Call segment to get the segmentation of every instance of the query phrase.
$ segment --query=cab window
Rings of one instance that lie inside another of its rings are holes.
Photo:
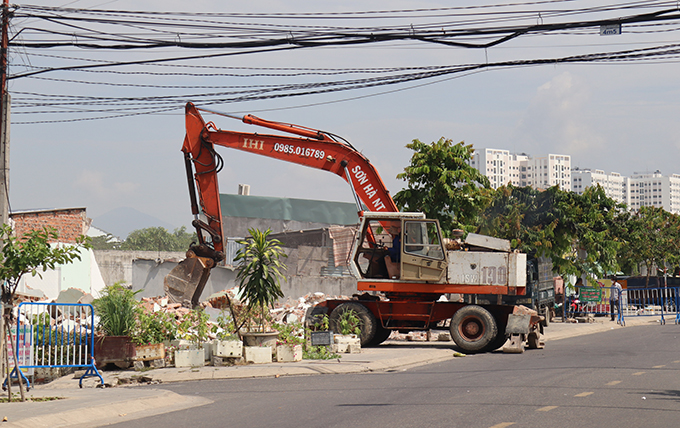
[[[404,253],[419,256],[431,258],[438,260],[444,260],[444,255],[436,222],[428,221],[406,221],[404,229],[404,241],[403,243]]]

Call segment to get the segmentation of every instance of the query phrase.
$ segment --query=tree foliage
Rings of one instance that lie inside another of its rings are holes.
[[[680,255],[677,250],[680,246],[680,216],[666,211],[659,207],[643,206],[638,211],[622,213],[618,219],[617,232],[622,242],[622,246],[617,256],[620,264],[628,271],[636,272],[637,266],[641,264],[645,265],[647,272],[647,283],[651,273],[655,267],[663,267],[667,264],[674,266],[680,262]]]
[[[74,245],[66,244],[49,245],[59,239],[56,229],[49,227],[43,227],[42,229],[30,231],[19,237],[14,236],[11,226],[3,224],[1,229],[3,242],[2,247],[2,256],[3,260],[0,266],[0,281],[2,281],[2,302],[11,303],[17,287],[22,277],[27,274],[41,277],[41,273],[49,269],[53,269],[57,266],[71,263],[76,259],[80,260],[80,250],[90,248],[89,239],[81,235]]]
[[[188,249],[191,243],[197,241],[197,237],[195,233],[190,233],[186,232],[186,226],[176,229],[171,233],[162,227],[153,227],[136,230],[130,233],[125,241],[120,246],[120,250],[158,251],[184,251]]]
[[[550,257],[556,270],[562,273],[578,275],[588,273],[601,277],[617,270],[617,252],[622,240],[616,235],[614,226],[623,207],[605,195],[603,189],[599,186],[586,189],[583,195],[560,190],[557,186],[541,191],[528,187],[516,187],[509,185],[497,189],[488,208],[482,215],[479,232],[485,234],[510,240],[513,247],[532,256],[545,256]]]
[[[407,182],[407,188],[395,194],[394,199],[399,208],[404,211],[422,212],[429,218],[438,219],[444,236],[449,237],[453,229],[474,230],[480,213],[488,203],[490,188],[488,179],[469,164],[473,151],[472,146],[463,143],[453,144],[451,139],[442,139],[427,145],[416,139],[405,147],[414,151],[409,165],[396,177]]]

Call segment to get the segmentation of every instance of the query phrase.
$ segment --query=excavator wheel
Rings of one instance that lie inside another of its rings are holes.
[[[385,328],[378,322],[376,332],[373,339],[367,346],[370,347],[374,347],[379,345],[389,338],[392,332],[392,330]]]
[[[377,321],[374,315],[364,306],[358,303],[352,302],[339,304],[331,313],[329,319],[330,328],[334,333],[339,334],[341,330],[340,327],[340,322],[344,313],[352,310],[360,320],[359,325],[361,332],[359,336],[361,345],[362,347],[369,346],[371,342],[375,337],[377,325]]]
[[[450,329],[451,336],[455,343],[465,352],[480,352],[489,348],[487,348],[498,335],[498,329],[497,324],[492,314],[487,310],[480,306],[474,305],[468,305],[458,310],[453,316],[451,320]]]

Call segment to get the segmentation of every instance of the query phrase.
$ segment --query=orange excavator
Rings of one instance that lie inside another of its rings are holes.
[[[448,322],[452,338],[461,349],[467,352],[498,350],[509,337],[517,350],[526,339],[531,347],[540,347],[540,316],[514,306],[500,304],[502,295],[524,295],[526,288],[526,255],[512,250],[508,241],[471,233],[463,240],[452,241],[443,239],[437,220],[428,219],[421,213],[404,213],[399,211],[379,175],[369,160],[345,140],[331,133],[291,124],[269,121],[250,115],[236,117],[197,107],[189,102],[186,106],[186,132],[183,148],[193,216],[199,242],[191,246],[185,259],[165,278],[165,288],[171,299],[184,304],[196,306],[212,268],[224,259],[224,239],[217,175],[223,163],[214,146],[223,146],[335,173],[348,183],[357,205],[360,221],[349,260],[349,269],[356,278],[358,294],[351,300],[325,300],[310,310],[308,320],[328,313],[331,326],[337,326],[344,312],[353,311],[361,320],[361,345],[368,346],[381,344],[394,329],[402,332],[431,329]],[[295,135],[271,135],[220,130],[211,122],[204,122],[199,110],[236,118],[244,122]],[[451,296],[497,295],[499,304],[479,305],[464,302],[461,298]]]

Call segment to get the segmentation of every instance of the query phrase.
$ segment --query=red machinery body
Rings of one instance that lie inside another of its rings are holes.
[[[505,342],[508,319],[515,307],[503,305],[469,305],[460,301],[439,301],[443,294],[524,294],[524,288],[502,283],[450,283],[446,276],[448,259],[437,220],[426,220],[421,213],[400,213],[379,175],[368,159],[346,141],[330,133],[295,125],[268,121],[249,115],[240,118],[243,122],[298,135],[287,136],[219,130],[212,122],[206,123],[195,106],[189,102],[186,106],[186,133],[182,149],[184,156],[195,227],[200,241],[191,247],[185,260],[166,277],[166,292],[177,301],[187,302],[190,295],[192,305],[196,306],[212,267],[224,259],[224,238],[217,174],[222,166],[222,159],[214,146],[226,147],[331,172],[343,178],[351,187],[362,223],[352,254],[352,268],[358,282],[357,290],[365,292],[353,301],[328,300],[316,306],[310,318],[325,313],[330,315],[332,324],[342,313],[350,308],[362,316],[362,345],[377,345],[386,339],[392,330],[427,330],[450,318],[452,337],[464,350],[475,351],[496,349]],[[421,250],[409,253],[406,245],[402,245],[401,273],[397,276],[382,276],[373,268],[374,262],[385,256],[386,249],[379,240],[394,221],[404,228],[416,226],[424,238],[416,248]],[[199,214],[205,215],[205,220],[199,219]],[[429,253],[421,252],[427,246]]]

